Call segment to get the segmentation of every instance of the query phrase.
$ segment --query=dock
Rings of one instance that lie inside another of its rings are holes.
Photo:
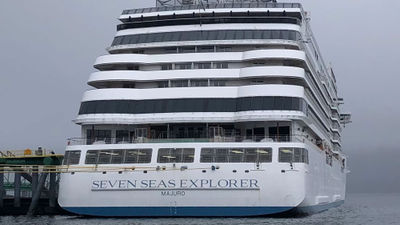
[[[57,167],[61,165],[64,156],[56,153],[39,148],[35,150],[28,149],[20,151],[0,151],[0,215],[41,215],[64,214],[57,202],[59,174]]]

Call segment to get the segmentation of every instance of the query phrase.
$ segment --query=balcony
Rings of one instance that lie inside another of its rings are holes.
[[[67,139],[67,146],[82,145],[97,145],[120,144],[137,144],[160,143],[258,143],[265,142],[263,143],[282,142],[304,142],[308,139],[302,135],[297,135],[293,136],[285,135],[278,136],[216,136],[208,138],[207,137],[193,138],[148,138],[144,137],[128,138],[97,138],[93,139],[79,138],[71,138]]]

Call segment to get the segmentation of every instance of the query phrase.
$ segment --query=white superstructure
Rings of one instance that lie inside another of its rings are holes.
[[[278,3],[266,0],[215,1],[187,0],[159,0],[154,8],[127,10],[120,16],[121,24],[107,55],[98,57],[94,66],[98,71],[90,76],[88,83],[93,88],[84,94],[79,114],[75,122],[82,126],[82,137],[69,140],[64,162],[72,172],[61,175],[59,202],[64,209],[78,214],[97,216],[260,216],[283,213],[313,213],[342,204],[345,198],[346,174],[346,157],[341,148],[341,133],[344,124],[350,121],[350,114],[341,114],[339,106],[344,102],[337,94],[336,79],[332,69],[325,64],[309,26],[307,16],[299,3]]]

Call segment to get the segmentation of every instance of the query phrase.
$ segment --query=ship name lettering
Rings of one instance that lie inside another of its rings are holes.
[[[258,180],[254,179],[221,179],[217,180],[209,179],[184,179],[176,180],[172,179],[170,180],[100,180],[92,181],[92,190],[102,190],[133,189],[168,189],[172,188],[193,189],[224,189],[228,188],[233,189],[239,189],[248,188],[252,189],[259,188]]]

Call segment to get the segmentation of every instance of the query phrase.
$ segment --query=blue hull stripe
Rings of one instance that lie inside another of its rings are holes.
[[[338,201],[332,203],[321,205],[302,207],[64,207],[64,209],[75,214],[81,215],[105,217],[236,217],[259,216],[265,216],[282,213],[301,214],[312,214],[324,211],[334,207],[338,207],[344,203],[344,201]]]
[[[292,207],[65,207],[64,209],[75,214],[92,216],[109,217],[234,217],[257,216],[270,215],[285,212],[294,208]]]

